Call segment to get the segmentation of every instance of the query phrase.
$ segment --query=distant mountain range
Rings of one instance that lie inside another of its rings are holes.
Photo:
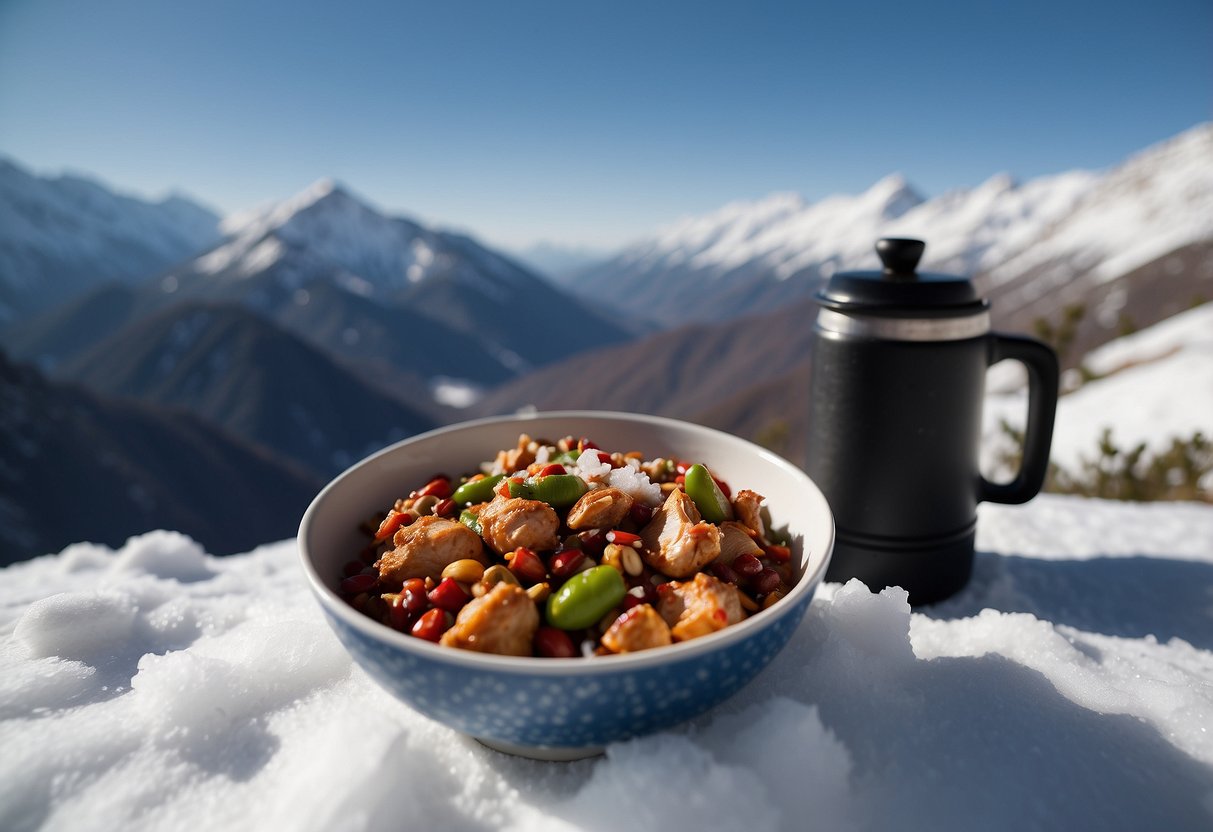
[[[180,530],[224,554],[244,551],[260,543],[293,535],[303,511],[323,481],[249,444],[230,437],[196,417],[138,403],[101,397],[73,385],[50,383],[32,368],[14,365],[0,353],[0,565],[59,550],[72,542],[89,541],[118,546],[133,534],[160,528]]]
[[[0,326],[16,321],[107,280],[141,281],[216,243],[220,239],[219,216],[190,200],[176,195],[154,203],[117,193],[98,183],[78,176],[39,177],[12,161],[0,159]]]
[[[778,308],[794,299],[810,296],[826,278],[838,270],[875,267],[872,244],[880,236],[916,236],[928,241],[923,269],[972,274],[1007,315],[1069,284],[1083,292],[1186,246],[1213,239],[1213,124],[1208,122],[1141,152],[1103,173],[1076,171],[1019,183],[1004,173],[970,190],[958,190],[927,200],[899,175],[888,176],[859,196],[835,196],[811,203],[794,194],[777,194],[758,201],[733,203],[709,215],[686,219],[561,282],[585,297],[673,326],[690,321],[720,320]]]

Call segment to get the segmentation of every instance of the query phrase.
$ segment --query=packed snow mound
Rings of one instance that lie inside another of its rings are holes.
[[[982,506],[974,580],[962,594],[927,612],[912,612],[899,588],[872,593],[860,583],[824,584],[786,650],[741,694],[692,724],[611,747],[602,759],[548,765],[497,754],[415,713],[370,682],[330,633],[304,582],[292,540],[224,560],[207,556],[189,539],[166,531],[134,538],[116,552],[89,543],[2,570],[0,584],[0,829],[251,829],[608,829],[839,829],[1208,828],[1213,819],[1213,645],[1213,507],[1193,505],[1131,505],[1043,496],[1024,507]]]

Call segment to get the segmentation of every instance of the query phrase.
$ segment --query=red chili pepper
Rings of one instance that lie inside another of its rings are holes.
[[[549,464],[540,470],[537,476],[539,477],[543,477],[551,475],[562,475],[567,473],[563,465],[559,464]]]
[[[536,583],[543,580],[547,575],[547,571],[543,562],[535,552],[525,547],[519,547],[507,556],[509,563],[508,569],[523,582]]]
[[[442,635],[450,627],[450,613],[438,608],[434,608],[423,614],[411,628],[411,635],[434,642],[438,642]]]
[[[435,477],[417,492],[418,497],[430,495],[443,499],[449,498],[453,492],[449,479],[445,477]]]
[[[472,599],[455,580],[450,578],[444,578],[427,596],[430,602],[437,608],[452,612],[456,612]]]
[[[387,515],[381,524],[375,536],[375,542],[381,542],[392,536],[399,527],[409,525],[413,520],[413,515],[407,512],[399,512],[393,511]]]
[[[608,542],[623,546],[631,546],[635,547],[640,543],[641,539],[639,535],[624,531],[618,530],[612,530],[607,533],[606,538]]]
[[[551,558],[550,567],[552,574],[559,578],[566,578],[574,574],[585,560],[585,553],[578,549],[567,549],[556,554]]]

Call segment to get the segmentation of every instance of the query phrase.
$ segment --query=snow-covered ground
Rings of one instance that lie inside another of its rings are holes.
[[[1052,460],[1068,470],[1076,471],[1083,459],[1094,459],[1102,429],[1110,427],[1112,439],[1119,448],[1130,448],[1143,441],[1151,453],[1168,449],[1173,438],[1189,439],[1199,430],[1206,439],[1213,439],[1213,303],[1206,303],[1134,334],[1117,339],[1089,353],[1082,363],[1099,378],[1060,398],[1052,447]],[[1003,419],[1020,428],[1026,417],[1026,396],[1021,369],[1013,362],[1004,362],[992,369],[984,414],[983,471],[998,472],[997,456],[1010,442],[998,426]],[[1203,487],[1213,491],[1213,482],[1201,482]]]
[[[961,595],[926,613],[911,613],[901,590],[872,594],[860,584],[825,584],[789,646],[761,676],[733,700],[691,725],[612,747],[604,757],[571,764],[544,764],[500,755],[421,717],[377,688],[350,660],[327,629],[304,584],[291,540],[228,559],[214,559],[181,535],[162,531],[134,539],[116,553],[89,544],[0,570],[0,829],[291,829],[748,829],[1209,829],[1213,813],[1213,507],[1183,504],[1132,505],[1045,495],[1024,507],[981,506],[975,579]]]

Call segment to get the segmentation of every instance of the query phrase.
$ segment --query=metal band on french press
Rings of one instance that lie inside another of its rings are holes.
[[[820,309],[815,326],[822,330],[855,337],[866,337],[886,340],[917,341],[925,342],[962,340],[987,334],[990,330],[989,312],[984,311],[970,316],[951,318],[888,318],[869,315],[852,315],[828,309]]]

